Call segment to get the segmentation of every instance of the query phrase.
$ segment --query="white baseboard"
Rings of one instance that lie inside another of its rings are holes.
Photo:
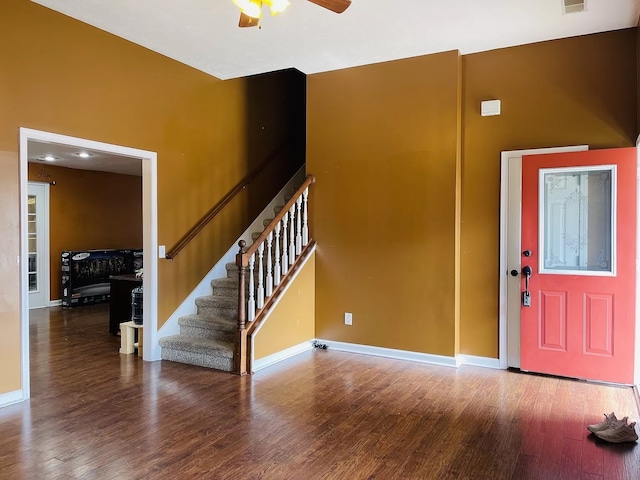
[[[17,391],[9,392],[4,394],[0,394],[0,408],[26,400],[22,390],[15,390]]]
[[[313,349],[310,339],[309,341],[290,347],[282,351],[276,353],[255,361],[253,365],[252,373],[267,367],[291,357],[312,349]]]
[[[60,299],[56,300],[51,300],[49,303],[49,307],[54,307],[63,305],[62,304],[62,300]]]
[[[501,365],[499,359],[462,354],[458,354],[456,359],[458,366],[462,365],[466,365],[477,366],[496,369],[504,369]]]
[[[402,360],[452,367],[457,367],[456,359],[452,357],[400,350],[387,348],[325,340],[321,339],[317,339],[317,341],[328,346],[329,349],[353,353],[377,356]]]
[[[458,367],[462,364],[497,369],[501,369],[500,363],[499,359],[490,358],[470,355],[460,355],[453,357],[430,354],[372,346],[340,342],[320,339],[316,339],[319,343],[326,344],[329,349],[353,353],[377,356],[402,360],[452,367]]]

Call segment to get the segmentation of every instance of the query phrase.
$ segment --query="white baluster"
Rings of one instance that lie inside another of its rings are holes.
[[[259,309],[264,306],[264,283],[263,276],[264,278],[263,267],[264,242],[259,245],[258,250],[258,273],[257,296],[257,308]]]
[[[296,201],[296,255],[300,255],[302,251],[302,236],[301,232],[302,226],[302,194]]]
[[[281,222],[278,222],[275,228],[275,251],[274,255],[275,257],[274,280],[274,285],[276,286],[280,284],[281,276],[281,266],[280,261],[281,263],[280,252],[280,238]]]
[[[309,242],[308,218],[308,186],[303,193],[303,216],[302,239],[302,243],[305,247]]]
[[[287,228],[288,226],[288,212],[285,212],[282,225],[283,226],[282,247],[283,252],[282,254],[281,271],[282,275],[286,275],[289,265],[287,252],[288,244]]]
[[[247,305],[247,321],[253,321],[255,317],[256,310],[254,292],[255,292],[254,279],[254,271],[255,257],[255,253],[250,256],[249,262],[249,295]]]
[[[272,252],[273,230],[267,235],[267,248],[266,271],[266,297],[270,297],[273,292],[273,285],[272,262]]]
[[[296,257],[295,252],[295,245],[294,241],[295,229],[295,202],[291,207],[289,211],[290,221],[290,227],[289,236],[290,240],[289,247],[289,265],[293,265]]]

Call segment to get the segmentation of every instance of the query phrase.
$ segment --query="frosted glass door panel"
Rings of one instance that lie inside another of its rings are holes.
[[[615,166],[600,166],[593,169],[584,168],[548,169],[541,170],[540,195],[540,250],[543,254],[540,258],[540,272],[595,275],[614,275],[615,259],[615,244],[613,236],[615,229]]]
[[[38,250],[37,246],[38,242],[37,221],[37,199],[36,195],[28,195],[27,205],[28,217],[28,287],[30,292],[38,291]]]
[[[26,220],[27,240],[27,286],[29,293],[29,308],[39,308],[49,306],[50,301],[49,272],[49,219],[49,184],[34,182],[29,182],[27,194],[27,216]]]

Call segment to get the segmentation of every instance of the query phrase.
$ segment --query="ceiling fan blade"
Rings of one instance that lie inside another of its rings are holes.
[[[351,0],[307,0],[315,4],[339,14],[345,11],[351,4]]]
[[[251,17],[243,13],[240,13],[239,27],[254,27],[259,25],[259,20],[260,19]]]

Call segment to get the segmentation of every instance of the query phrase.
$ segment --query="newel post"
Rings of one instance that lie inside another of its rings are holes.
[[[238,268],[238,284],[239,288],[238,292],[238,328],[236,332],[236,342],[234,354],[234,366],[235,372],[241,375],[246,375],[247,372],[246,367],[247,363],[246,359],[247,355],[246,334],[245,326],[246,324],[246,305],[245,282],[245,278],[247,266],[247,261],[244,255],[244,250],[247,241],[241,240],[238,243],[240,249],[236,257],[236,264]]]

